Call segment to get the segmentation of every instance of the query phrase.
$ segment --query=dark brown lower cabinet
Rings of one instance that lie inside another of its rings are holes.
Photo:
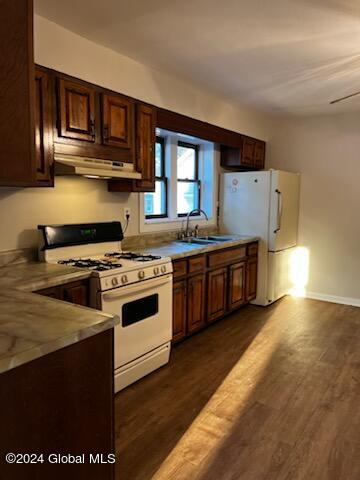
[[[187,329],[188,333],[193,333],[203,327],[205,323],[205,275],[201,274],[189,278],[188,283],[188,306]]]
[[[113,328],[0,374],[0,421],[2,434],[0,436],[0,478],[8,480],[22,480],[26,479],[47,480],[60,480],[67,479],[86,480],[95,479],[114,480],[114,463],[90,463],[90,454],[97,455],[105,462],[113,459],[107,455],[114,455],[114,411],[113,376]],[[24,463],[9,464],[5,462],[5,455],[9,452],[16,454],[35,454],[32,458],[41,460],[30,465],[25,457]],[[83,455],[84,463],[56,463],[60,456],[78,456]]]
[[[229,297],[228,302],[228,306],[229,310],[232,310],[238,308],[246,302],[246,262],[239,262],[229,267],[229,284],[228,293]]]
[[[227,279],[227,268],[221,268],[209,272],[207,275],[207,304],[208,308],[207,315],[207,321],[211,322],[225,315],[226,309],[226,301]]]
[[[174,277],[173,292],[173,342],[175,343],[194,333],[209,324],[240,308],[251,300],[256,297],[257,289],[257,264],[258,242],[251,243],[234,247],[221,249],[201,255],[195,255],[185,259],[181,259],[173,261],[173,273]]]
[[[53,298],[66,301],[72,303],[85,306],[89,306],[89,289],[88,280],[82,280],[73,282],[62,285],[56,286],[41,290],[37,291],[36,293]]]
[[[187,306],[187,286],[185,280],[182,280],[174,282],[173,287],[173,341],[175,342],[181,339],[186,335]]]
[[[89,305],[89,291],[87,283],[81,282],[73,283],[68,285],[64,285],[61,290],[62,290],[62,299],[68,302],[80,305],[87,306]]]
[[[257,293],[257,276],[258,264],[257,257],[255,257],[248,260],[246,267],[247,272],[246,273],[246,300],[249,301],[255,298]]]

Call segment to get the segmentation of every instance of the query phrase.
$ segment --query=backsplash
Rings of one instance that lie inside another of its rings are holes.
[[[164,243],[168,243],[176,240],[179,232],[178,230],[173,230],[175,231],[151,233],[152,234],[135,235],[123,238],[122,245],[123,250],[139,250]],[[0,267],[30,262],[38,260],[38,255],[37,248],[23,248],[19,249],[16,249],[0,252]],[[210,228],[203,228],[199,230],[199,235],[202,236],[218,233],[218,229],[215,227]]]
[[[37,250],[34,248],[24,248],[22,249],[17,249],[6,251],[0,252],[0,268],[8,265],[25,263],[37,260]]]

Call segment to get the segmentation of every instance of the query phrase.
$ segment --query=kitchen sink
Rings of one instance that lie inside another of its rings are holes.
[[[196,244],[203,245],[210,245],[215,243],[229,241],[233,240],[233,238],[229,236],[213,235],[208,235],[210,236],[198,237],[191,237],[180,240],[178,240],[182,243]]]
[[[209,245],[217,242],[214,240],[208,239],[204,237],[205,238],[201,238],[189,237],[191,238],[187,238],[180,240],[179,241],[179,242],[184,243],[192,244],[205,245]]]
[[[219,235],[211,235],[209,236],[201,237],[197,237],[201,240],[205,240],[213,242],[222,242],[234,240],[233,239],[232,237],[226,237]]]

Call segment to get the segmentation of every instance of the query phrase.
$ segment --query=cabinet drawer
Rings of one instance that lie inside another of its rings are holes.
[[[205,256],[202,256],[198,257],[194,257],[189,259],[189,266],[188,270],[190,274],[191,273],[200,272],[204,270],[206,265],[206,261]]]
[[[187,271],[187,261],[185,260],[180,260],[178,261],[174,261],[173,264],[173,274],[174,278],[180,277],[186,275]]]
[[[246,256],[246,246],[241,246],[233,249],[225,250],[215,253],[209,254],[208,259],[208,264],[209,268],[228,263],[230,263]]]
[[[248,256],[252,256],[257,255],[258,251],[258,243],[252,243],[247,246],[247,254]]]

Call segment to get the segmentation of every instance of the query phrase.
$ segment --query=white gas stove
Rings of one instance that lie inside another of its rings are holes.
[[[91,289],[91,306],[120,317],[120,325],[115,327],[115,341],[114,345],[115,361],[115,391],[119,391],[140,378],[168,362],[169,358],[172,333],[172,264],[170,258],[138,253],[122,251],[121,242],[123,235],[120,222],[67,225],[55,225],[39,226],[40,233],[39,256],[44,261],[91,270],[92,274],[90,281]]]

